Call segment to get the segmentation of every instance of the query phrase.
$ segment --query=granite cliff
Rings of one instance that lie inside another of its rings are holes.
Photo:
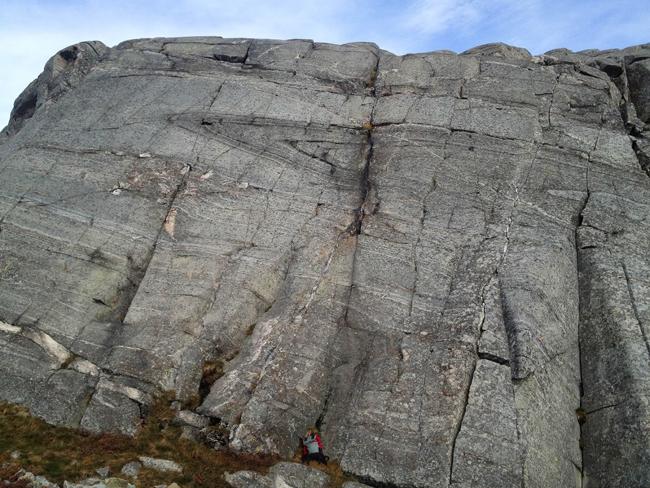
[[[650,197],[648,126],[650,119],[650,44],[621,50],[572,52],[562,48],[534,58],[524,49],[498,44],[477,47],[460,55],[447,51],[396,56],[369,43],[334,45],[300,41],[203,38],[133,39],[110,49],[98,41],[73,45],[57,53],[18,99],[0,142],[0,399],[24,405],[50,423],[133,434],[146,420],[148,406],[161,391],[173,390],[180,403],[198,394],[205,363],[222,362],[224,371],[195,410],[178,413],[189,424],[214,421],[229,429],[231,449],[292,455],[305,428],[320,426],[329,456],[339,458],[344,469],[369,485],[409,487],[564,487],[646,486],[650,485]]]

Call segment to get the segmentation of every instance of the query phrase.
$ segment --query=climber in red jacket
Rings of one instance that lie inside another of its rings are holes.
[[[315,460],[322,464],[327,465],[328,457],[323,454],[322,443],[318,433],[318,429],[314,427],[308,430],[302,440],[303,450],[302,462],[308,462],[311,460]]]

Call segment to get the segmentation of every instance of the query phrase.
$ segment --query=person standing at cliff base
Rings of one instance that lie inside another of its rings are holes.
[[[305,436],[302,440],[303,446],[303,451],[302,462],[308,462],[311,460],[315,460],[322,464],[327,465],[328,457],[323,454],[322,443],[318,434],[318,430],[316,427],[312,427],[306,432]]]

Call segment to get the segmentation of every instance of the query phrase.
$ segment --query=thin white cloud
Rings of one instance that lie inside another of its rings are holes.
[[[462,28],[466,29],[478,23],[483,18],[484,8],[481,8],[481,2],[474,0],[416,0],[405,13],[403,23],[406,28],[413,28],[424,34],[437,34],[454,29]]]

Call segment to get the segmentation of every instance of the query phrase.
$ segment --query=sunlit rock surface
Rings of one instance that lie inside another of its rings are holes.
[[[195,412],[230,428],[232,449],[293,455],[304,430],[319,425],[328,455],[339,459],[344,470],[371,486],[474,487],[647,486],[650,482],[650,220],[649,148],[647,134],[650,111],[649,44],[621,50],[572,52],[561,48],[533,58],[525,49],[499,44],[480,46],[460,55],[447,51],[396,56],[368,43],[334,45],[300,41],[205,38],[134,39],[111,49],[96,41],[68,47],[50,59],[43,74],[21,94],[0,140],[0,399],[25,405],[51,423],[134,434],[147,419],[147,407],[161,390],[173,390],[181,402],[197,394],[206,361],[223,360],[224,371]]]

